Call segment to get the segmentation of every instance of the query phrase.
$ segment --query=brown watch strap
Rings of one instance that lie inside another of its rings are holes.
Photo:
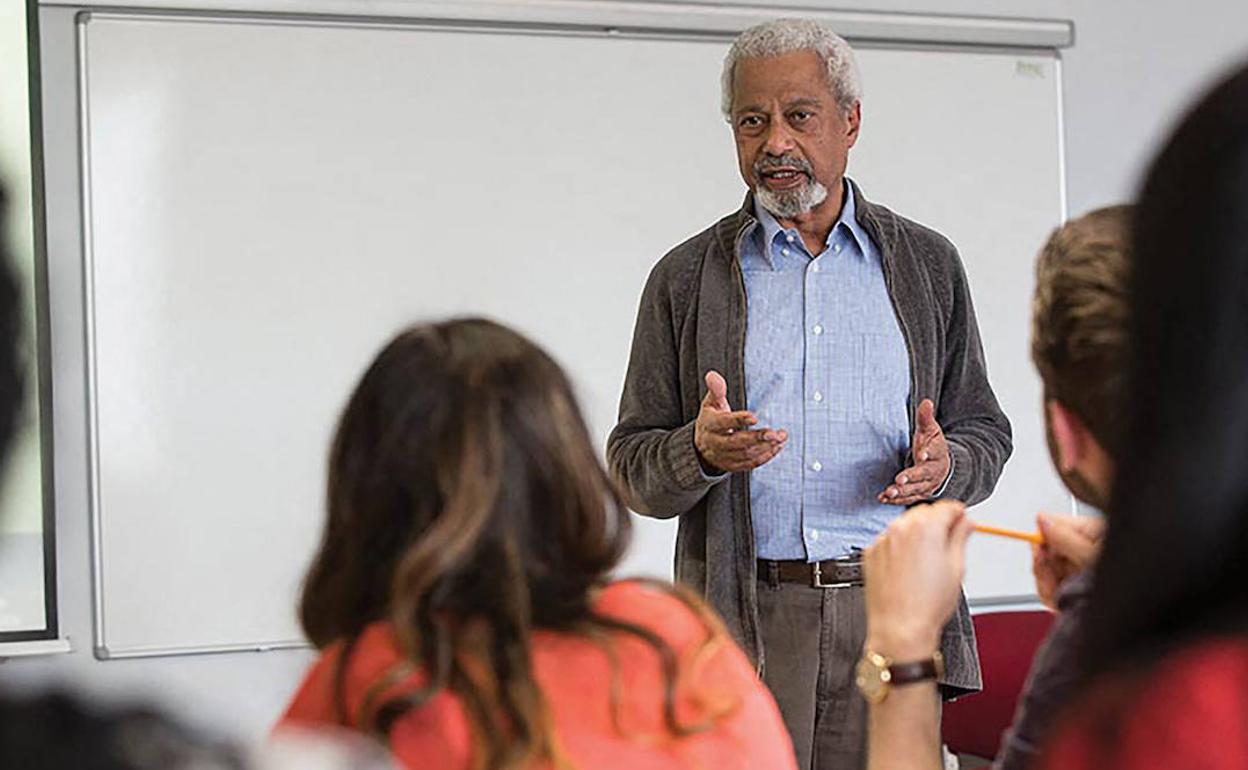
[[[890,684],[899,685],[940,678],[944,672],[943,660],[938,652],[930,658],[916,662],[900,663],[891,663],[888,668]]]

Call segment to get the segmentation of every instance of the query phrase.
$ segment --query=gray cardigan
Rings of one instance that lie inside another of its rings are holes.
[[[693,444],[694,423],[705,391],[704,372],[713,368],[726,376],[732,407],[744,409],[746,297],[740,262],[741,239],[756,221],[750,196],[740,210],[672,249],[652,270],[642,295],[620,407],[619,421],[608,440],[608,464],[633,510],[657,518],[679,517],[675,559],[676,579],[700,591],[723,617],[734,636],[761,671],[767,663],[759,629],[754,535],[749,504],[749,473],[735,473],[711,482],[703,475]],[[911,433],[919,401],[932,398],[953,456],[954,471],[943,495],[973,504],[989,497],[1012,449],[1010,426],[988,383],[980,338],[965,274],[955,247],[940,234],[863,199],[855,185],[858,221],[880,248],[885,278],[909,353],[911,365]],[[945,691],[948,697],[982,688],[970,614],[964,598],[944,633],[942,647],[946,662]]]

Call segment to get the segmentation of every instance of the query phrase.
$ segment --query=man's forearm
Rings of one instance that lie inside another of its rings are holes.
[[[869,706],[868,770],[943,770],[940,747],[940,700],[935,682],[923,682],[891,688],[885,701]]]
[[[727,474],[714,478],[704,472],[693,444],[693,422],[668,431],[654,429],[626,435],[618,427],[608,442],[608,461],[613,477],[620,486],[630,507],[640,514],[657,518],[671,518],[692,509],[711,487],[727,478]]]
[[[960,500],[972,506],[990,497],[1012,451],[1012,442],[1007,427],[1004,432],[995,430],[975,432],[967,430],[951,431],[947,434],[952,464],[954,471],[949,478],[941,496]]]

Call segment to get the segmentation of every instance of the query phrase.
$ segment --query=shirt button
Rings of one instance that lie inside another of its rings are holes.
[[[816,324],[812,329],[812,333],[817,336],[823,334],[823,326]]]
[[[813,399],[817,404],[823,400],[823,395],[820,391],[816,391],[813,395]]]
[[[790,255],[790,250],[786,248],[782,248],[781,253],[782,255],[786,257]]]
[[[836,243],[833,247],[833,251],[837,253],[841,252],[841,245]]]
[[[820,267],[818,263],[812,263],[811,266],[811,271],[816,273],[820,271]]]
[[[823,466],[822,466],[821,462],[817,461],[812,462],[810,467],[813,471],[817,472],[821,471]]]
[[[809,532],[809,537],[812,542],[816,542],[819,538],[819,534],[818,530],[812,529]]]
[[[795,237],[791,234],[786,235],[786,241],[791,244],[795,241]]]

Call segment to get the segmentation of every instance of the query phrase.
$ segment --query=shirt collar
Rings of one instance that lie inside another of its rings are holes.
[[[844,202],[841,215],[833,229],[833,234],[837,228],[843,227],[850,233],[858,248],[860,254],[866,255],[868,251],[869,237],[857,219],[857,205],[854,187],[847,178],[843,181],[845,186]]]
[[[847,231],[858,248],[859,254],[867,255],[868,236],[856,219],[856,201],[853,185],[845,177],[843,205],[840,216],[831,229],[825,242],[825,247],[830,246],[840,229]],[[755,196],[753,205],[755,217],[758,221],[761,234],[760,252],[770,265],[773,261],[773,250],[777,236],[793,235],[796,240],[801,237],[795,228],[785,230],[773,215],[761,205]]]
[[[773,248],[777,237],[787,233],[773,215],[755,199],[754,204],[755,215],[758,221],[760,236],[759,249],[764,259],[773,267],[775,266],[773,260]],[[796,232],[787,234],[796,235]]]

